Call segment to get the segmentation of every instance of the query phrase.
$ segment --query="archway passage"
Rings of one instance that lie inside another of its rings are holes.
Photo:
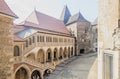
[[[59,59],[62,59],[63,57],[63,50],[64,49],[60,48],[59,53]]]
[[[23,67],[21,68],[17,71],[15,75],[15,79],[28,79],[28,74],[26,70],[27,69],[24,69]]]
[[[54,52],[54,59],[52,60],[56,61],[58,57],[57,47],[56,49],[55,47]]]
[[[44,78],[48,77],[51,72],[49,69],[46,69],[44,72],[43,76]]]
[[[31,79],[43,79],[41,77],[41,73],[40,75],[39,71],[36,70],[32,72],[34,73],[31,74]]]
[[[46,55],[46,62],[51,62],[52,60],[52,53],[51,49],[48,49]]]
[[[43,63],[44,63],[44,53],[43,49],[40,49],[38,52],[37,57],[37,61]]]
[[[84,49],[80,49],[80,54],[84,54],[85,52],[85,50]]]

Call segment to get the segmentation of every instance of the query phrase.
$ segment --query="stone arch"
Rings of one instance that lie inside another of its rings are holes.
[[[65,46],[63,54],[64,56],[65,59],[68,55],[67,50],[67,49]]]
[[[35,54],[33,53],[31,53],[26,56],[26,57],[31,60],[35,60]]]
[[[56,48],[55,47],[53,52],[54,54],[53,59],[55,62],[58,58],[58,49]]]
[[[29,72],[30,74],[30,70],[26,65],[22,65],[18,67],[15,72],[14,79],[21,79],[22,76],[22,79],[29,79],[30,76]]]
[[[22,79],[20,78],[24,79],[28,79],[29,77],[27,72],[25,68],[21,67],[16,73],[15,75],[15,79]]]
[[[41,74],[42,73],[38,70],[34,70],[33,72],[32,70],[31,79],[42,79]]]
[[[46,78],[48,76],[50,76],[48,75],[52,73],[51,69],[46,69],[45,71],[44,69],[43,77]]]
[[[20,56],[20,50],[19,46],[15,45],[17,46],[14,46],[14,56]]]
[[[71,56],[73,56],[74,55],[73,48],[72,46],[71,48]]]
[[[46,62],[51,62],[52,60],[52,51],[49,47],[48,50],[46,52]]]
[[[44,54],[44,50],[42,49],[40,49],[37,54],[37,61],[43,63],[44,63],[44,59],[45,55]]]
[[[85,53],[85,49],[80,49],[80,54],[84,54]]]
[[[68,57],[70,57],[71,56],[70,47],[68,47]]]
[[[63,57],[63,51],[62,46],[59,50],[59,59],[62,59]]]

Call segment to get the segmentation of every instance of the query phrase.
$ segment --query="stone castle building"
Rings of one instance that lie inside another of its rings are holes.
[[[72,16],[67,6],[65,6],[62,12],[61,16],[61,20],[52,17],[35,10],[21,23],[16,25],[17,24],[13,24],[14,18],[18,18],[9,8],[4,0],[0,0],[0,55],[0,61],[1,59],[0,66],[0,79],[43,79],[49,74],[53,72],[56,66],[57,65],[72,57],[76,55],[79,55],[83,53],[86,53],[92,50],[92,49],[96,50],[96,46],[93,45],[93,43],[96,43],[96,39],[95,37],[98,35],[93,33],[96,32],[97,26],[96,21],[92,24],[92,27],[90,22],[86,20],[80,12]],[[91,38],[92,34],[94,36]],[[91,40],[95,39],[94,41]]]
[[[86,53],[90,51],[91,49],[91,40],[90,35],[91,31],[90,33],[91,29],[90,31],[91,25],[91,23],[85,19],[81,13],[79,12],[74,15],[71,15],[71,14],[67,6],[66,5],[63,9],[60,19],[62,20],[70,32],[72,36],[75,36],[75,41],[76,45],[75,43],[76,53],[74,54],[79,55],[82,53]]]
[[[13,24],[14,17],[16,18],[17,16],[11,11],[7,5],[4,0],[0,0],[0,55],[0,79],[42,79],[52,72],[59,63],[63,62],[67,59],[74,56],[75,54],[75,43],[74,36],[71,36],[71,35],[68,30],[65,26],[63,22],[57,19],[41,13],[35,10],[30,14],[26,20],[18,25]]]

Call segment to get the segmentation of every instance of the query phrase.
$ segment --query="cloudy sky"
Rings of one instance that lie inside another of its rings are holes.
[[[5,0],[9,6],[13,11],[16,15],[18,15],[20,19],[16,20],[16,22],[20,22],[24,20],[27,16],[29,16],[30,13],[35,9],[41,12],[51,16],[59,19],[61,13],[64,6],[65,5],[67,5],[72,15],[80,11],[86,19],[92,22],[97,17],[98,13],[98,0]]]

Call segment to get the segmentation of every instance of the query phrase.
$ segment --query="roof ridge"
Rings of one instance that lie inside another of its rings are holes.
[[[25,20],[24,22],[25,23],[21,25],[34,27],[46,29],[53,31],[56,31],[57,33],[57,31],[62,33],[69,34],[69,32],[62,21],[58,19],[45,14],[38,11],[39,10],[35,10],[31,13],[34,13],[30,16],[29,20]],[[37,21],[38,21],[39,24],[36,24]],[[37,18],[37,20],[36,19],[32,19],[35,18]]]
[[[54,17],[47,14],[45,14],[39,11],[35,10],[35,13],[37,12],[43,15],[53,18],[57,20],[61,21],[61,20]],[[36,14],[36,15],[37,15],[38,14]],[[38,17],[37,16],[37,18],[38,18]]]

